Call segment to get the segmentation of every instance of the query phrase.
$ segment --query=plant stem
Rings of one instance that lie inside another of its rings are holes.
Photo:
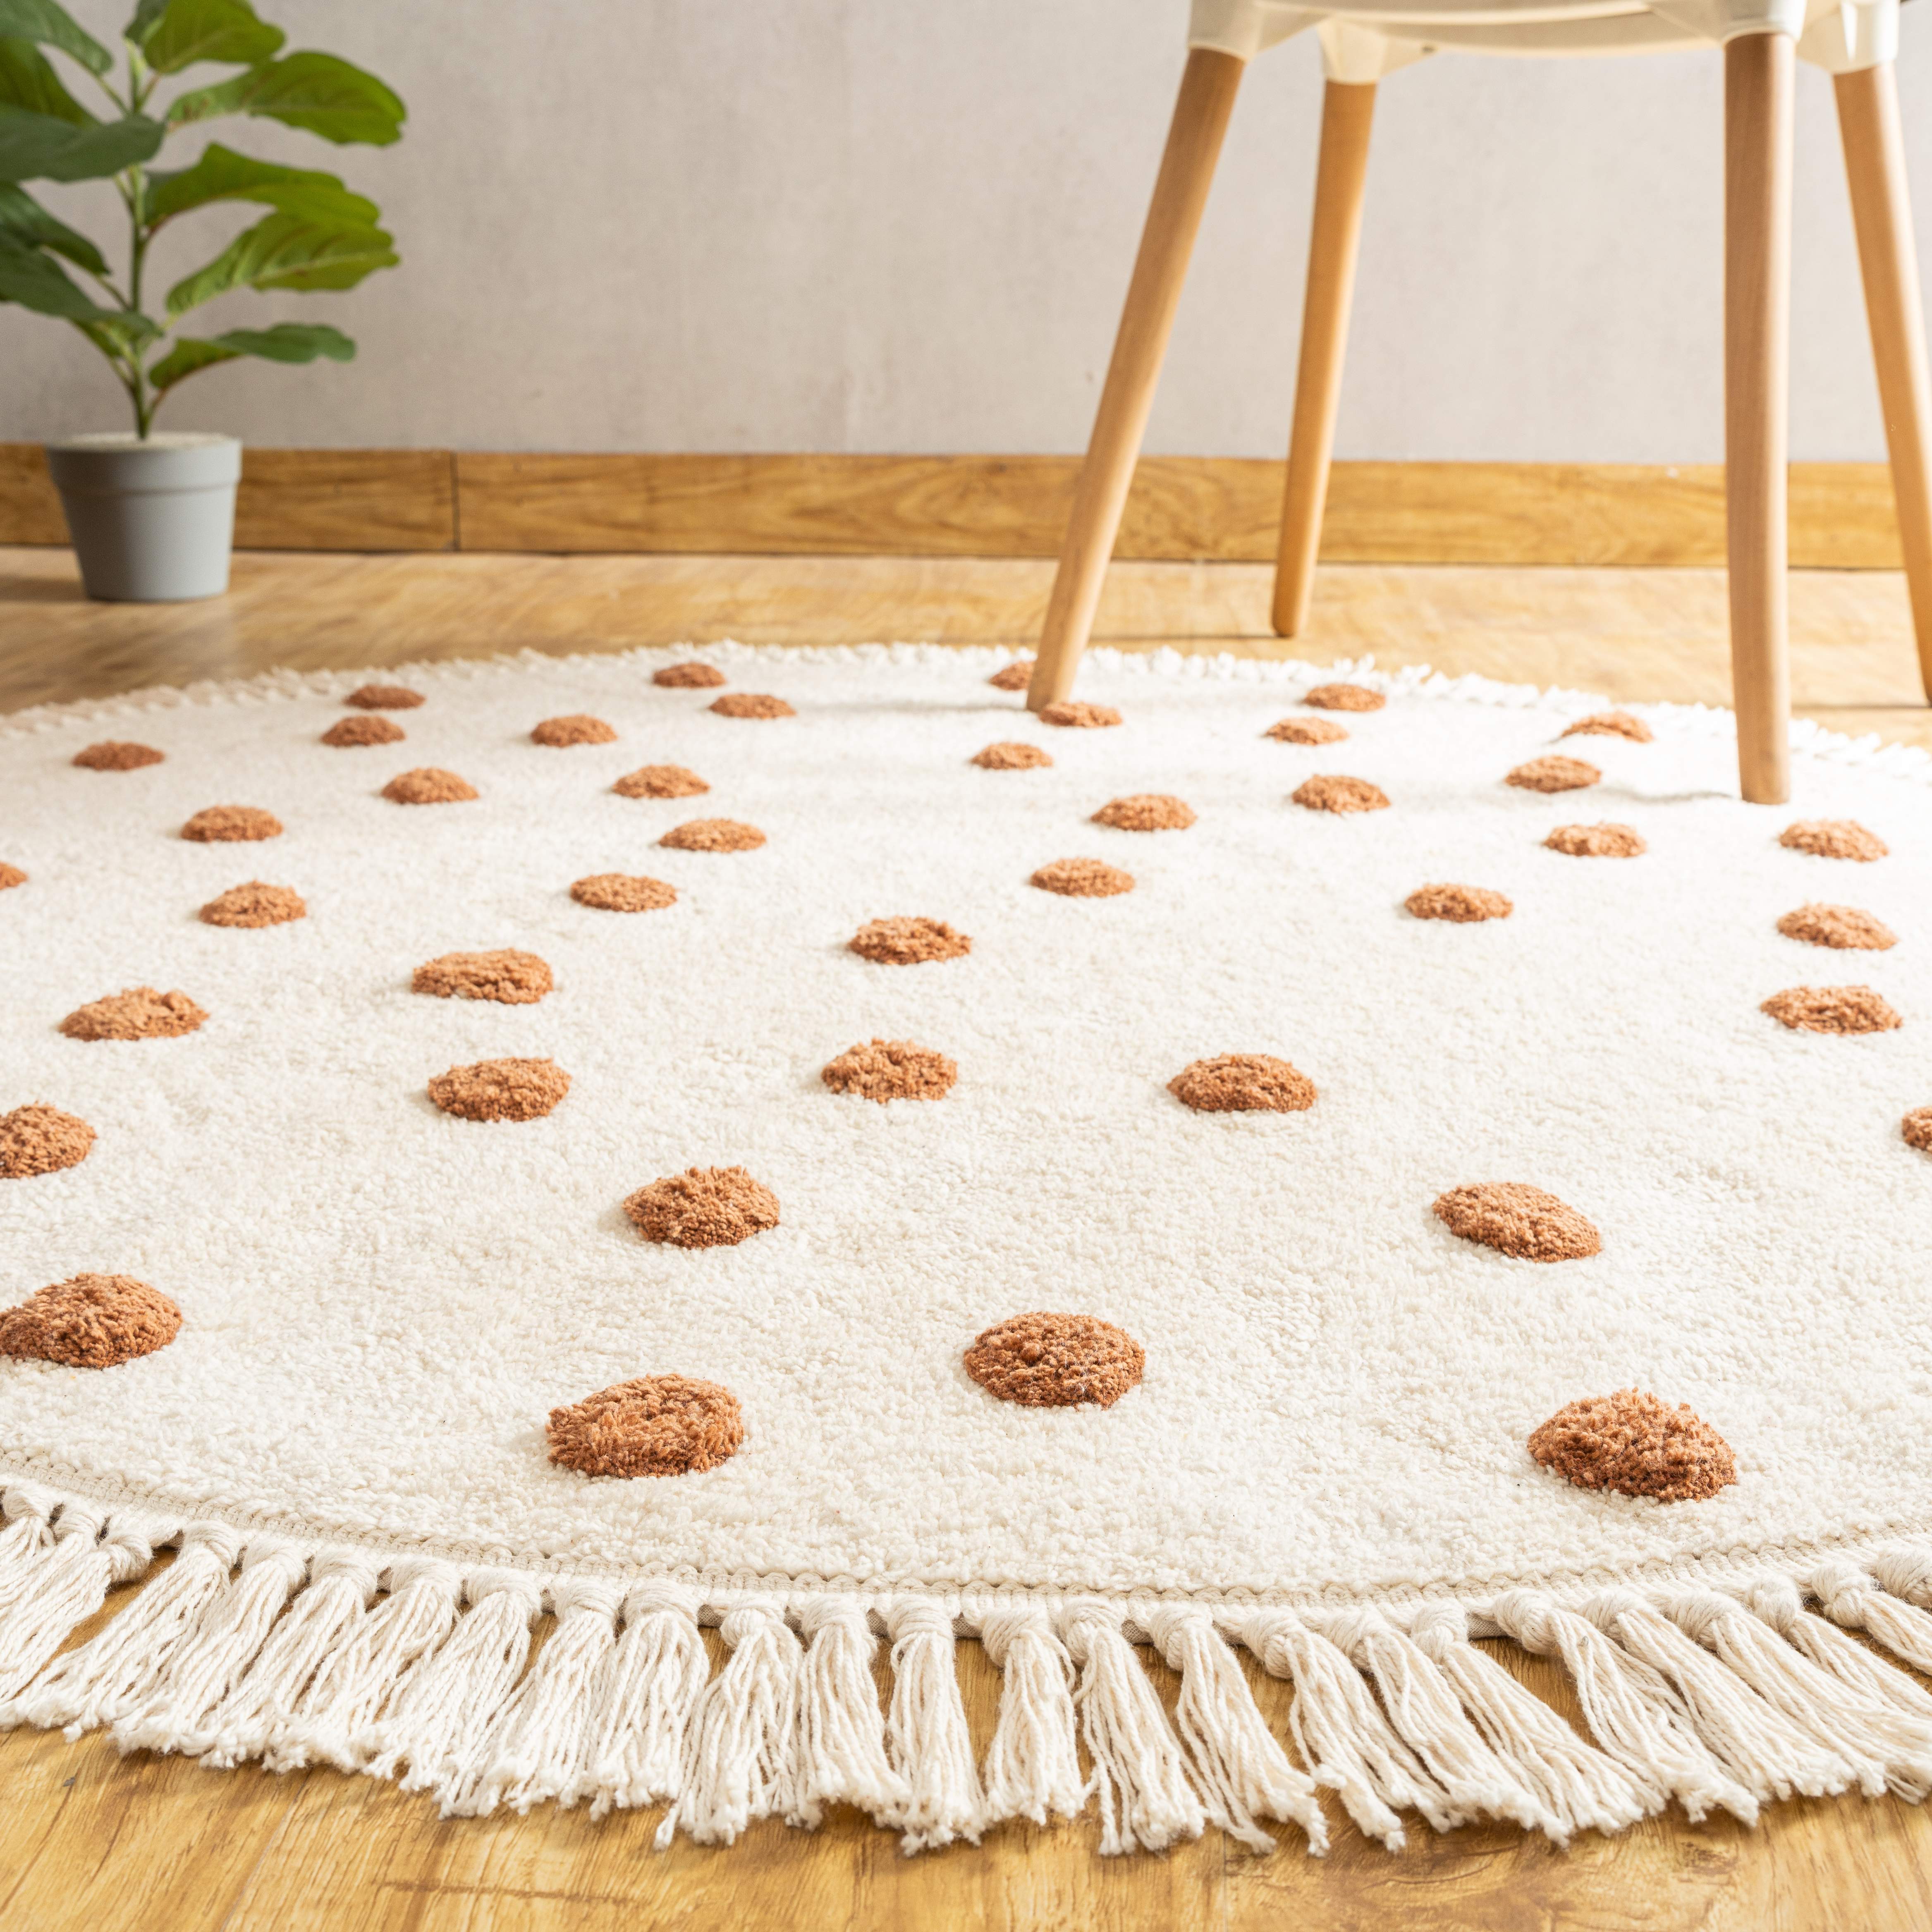
[[[127,170],[122,185],[130,220],[130,248],[128,295],[124,306],[130,314],[137,316],[141,313],[142,282],[148,236],[146,215],[146,169],[138,162]],[[125,380],[134,409],[138,440],[146,441],[150,434],[155,404],[148,392],[146,366],[146,344],[130,344],[127,355],[130,373]],[[128,92],[133,111],[140,112],[154,85],[152,77],[142,86],[144,64],[138,51],[130,49]]]

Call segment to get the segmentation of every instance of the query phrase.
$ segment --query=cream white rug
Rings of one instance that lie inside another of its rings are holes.
[[[1559,735],[1601,700],[1403,673],[1094,653],[1080,696],[1120,711],[1118,729],[1052,729],[987,682],[994,653],[917,648],[695,653],[796,716],[732,719],[650,674],[688,652],[411,668],[401,744],[322,746],[357,676],[287,677],[25,714],[0,726],[0,857],[28,876],[0,896],[0,1111],[42,1102],[97,1130],[78,1166],[0,1185],[0,1305],[83,1271],[136,1276],[179,1306],[175,1342],[111,1370],[0,1359],[0,1711],[8,1721],[116,1725],[124,1743],[394,1774],[467,1811],[538,1800],[656,1803],[704,1838],[849,1798],[922,1844],[1100,1798],[1111,1847],[1287,1816],[1321,1836],[1302,1762],[1378,1835],[1492,1813],[1564,1835],[1681,1802],[1739,1812],[1790,1792],[1932,1784],[1932,1703],[1838,1627],[1932,1665],[1932,1158],[1906,1144],[1901,1118],[1932,1102],[1932,786],[1924,758],[1800,728],[1790,808],[1741,804],[1727,714],[1640,706],[1654,740]],[[1708,1500],[1667,1504],[1573,1486],[1530,1459],[1526,1438],[1566,1402],[1635,1386],[1690,1406],[1730,1445],[1737,1480]],[[546,1460],[546,1416],[610,1384],[670,1372],[724,1385],[742,1408],[742,1447],[704,1474],[595,1480]],[[962,1366],[981,1330],[1034,1309],[1102,1317],[1143,1346],[1144,1378],[1112,1407],[1031,1408],[995,1400]],[[622,1204],[659,1176],[736,1165],[778,1197],[779,1225],[740,1244],[688,1250],[642,1240]],[[1492,1181],[1544,1188],[1595,1224],[1600,1254],[1543,1266],[1456,1238],[1430,1210],[1445,1190]],[[438,1111],[426,1084],[452,1066],[506,1056],[554,1059],[572,1084],[547,1118],[481,1124]],[[1302,1112],[1192,1113],[1166,1084],[1192,1060],[1234,1052],[1288,1060],[1319,1092]],[[878,1105],[827,1090],[825,1063],[871,1038],[912,1040],[958,1063],[944,1100]],[[524,1005],[424,996],[411,973],[439,955],[506,947],[540,956],[554,990]],[[208,1018],[182,1038],[84,1042],[57,1029],[82,1004],[137,986],[187,993]],[[1570,1664],[1601,1750],[1586,1745],[1466,1641],[1502,1630]],[[1760,1008],[1783,989],[1868,986],[1903,1024],[1852,1038],[1789,1030]],[[1000,1737],[976,1766],[952,1684],[951,1643],[980,1634],[1007,1674]],[[908,914],[949,922],[970,954],[909,968],[869,964],[847,944],[866,921]],[[1783,936],[1780,916],[1816,901],[1865,910],[1898,936],[1887,951],[1836,951]],[[295,888],[308,916],[258,931],[206,925],[197,908],[251,879]],[[66,1631],[167,1542],[184,1552],[90,1646],[46,1666]],[[1778,842],[1792,820],[1856,820],[1890,848],[1871,864],[1813,857]],[[1262,1729],[1228,1642],[1298,1684],[1293,1754]],[[1512,915],[1475,924],[1414,918],[1406,896],[1444,881],[1503,892]],[[577,904],[572,881],[608,872],[667,881],[674,905],[627,915]],[[264,808],[286,829],[261,843],[191,843],[179,827],[214,805]],[[1553,827],[1608,820],[1641,833],[1642,856],[1578,859],[1544,846]],[[1028,881],[1066,856],[1126,868],[1131,892],[1067,898]],[[1090,822],[1112,798],[1178,796],[1196,824],[1145,835]],[[1289,802],[1318,772],[1372,781],[1390,808],[1342,816]],[[667,830],[710,816],[758,826],[756,850],[664,849]],[[421,766],[467,779],[473,801],[405,808],[380,788]],[[1588,758],[1601,782],[1552,796],[1503,782],[1550,754]],[[702,797],[627,799],[613,781],[649,763],[700,773]],[[1180,1707],[1164,1714],[1125,1639],[1151,1637],[1184,1675]],[[74,753],[104,737],[150,743],[166,760],[126,772],[76,769]],[[1316,714],[1300,694],[1341,674],[1388,695],[1380,711]],[[615,742],[544,747],[531,728],[580,712],[614,726]],[[1346,741],[1300,746],[1263,735],[1282,716],[1338,717]],[[968,761],[994,740],[1040,746],[1049,768],[988,771]],[[878,1634],[895,1640],[898,1688],[882,1712],[865,1664]],[[732,1660],[707,1688],[698,1618],[722,1622]],[[526,1672],[531,1622],[545,1607],[562,1621]]]

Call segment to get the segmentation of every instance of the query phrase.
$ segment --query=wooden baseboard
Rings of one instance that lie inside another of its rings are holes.
[[[236,514],[236,543],[242,548],[359,551],[446,550],[456,547],[456,505],[453,456],[442,450],[293,450],[245,448]],[[58,545],[68,542],[64,517],[38,444],[0,443],[0,543]]]
[[[1078,460],[1055,457],[493,454],[426,451],[250,449],[245,452],[236,538],[241,548],[296,550],[716,553],[1052,556],[1058,553]],[[1720,466],[1353,462],[1334,466],[1321,552],[1324,562],[1658,566],[1717,566],[1724,561],[1724,481]],[[1266,562],[1273,559],[1283,465],[1249,459],[1148,458],[1138,466],[1115,554],[1130,559]],[[1896,569],[1901,565],[1888,473],[1883,465],[1799,464],[1791,469],[1791,562],[1798,567]],[[0,544],[62,544],[65,530],[38,445],[0,443]]]

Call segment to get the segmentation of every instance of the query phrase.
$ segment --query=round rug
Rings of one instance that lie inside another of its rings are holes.
[[[1776,1743],[1743,1744],[1697,1700],[1693,1653],[1780,1715],[1718,1612],[1763,1579],[1910,1608],[1932,1464],[1932,1161],[1900,1130],[1932,1094],[1932,788],[1924,757],[1799,728],[1790,809],[1740,803],[1727,714],[1640,706],[1650,732],[1564,732],[1601,700],[1359,667],[1342,673],[1387,699],[1329,743],[1269,735],[1333,670],[1226,659],[1090,657],[1082,696],[1119,711],[1119,729],[1054,730],[987,681],[992,653],[918,648],[752,652],[704,652],[758,707],[652,682],[667,653],[411,668],[407,746],[323,743],[356,676],[295,676],[25,714],[0,726],[9,800],[0,924],[14,993],[0,1016],[1,1108],[50,1106],[94,1130],[84,1160],[0,1186],[0,1301],[84,1274],[134,1277],[179,1307],[173,1340],[112,1369],[0,1358],[0,1445],[21,1604],[82,1538],[105,1588],[165,1541],[206,1552],[206,1594],[149,1635],[139,1684],[0,1641],[0,1707],[19,1720],[116,1722],[136,1742],[273,1756],[335,1646],[431,1580],[452,1622],[400,1664],[338,1756],[484,1810],[518,1791],[506,1712],[549,1739],[536,1796],[675,1797],[702,1835],[846,1796],[925,1843],[999,1814],[998,1778],[886,1712],[876,1761],[814,1742],[811,1702],[884,1631],[914,1664],[965,1631],[1073,1670],[1116,1842],[1300,1814],[1280,1771],[1242,1772],[1225,1637],[1295,1678],[1318,1730],[1312,1642],[1382,1697],[1297,1745],[1354,1811],[1608,1821],[1520,1768],[1507,1803],[1401,1712],[1383,1631],[1498,1765],[1534,1756],[1422,1642],[1426,1605],[1452,1605],[1456,1639],[1504,1630],[1582,1670],[1606,1646],[1658,1736],[1593,1720],[1601,1761],[1690,1804],[1839,1787],[1800,1688]],[[547,1607],[580,1623],[596,1676],[652,1617],[715,1619],[793,1702],[761,1720],[752,1663],[729,1712],[794,1741],[725,1793],[687,1763],[704,1679],[642,1784],[590,1772],[584,1716],[531,1718],[542,1671],[478,1688],[474,1658]],[[1634,1388],[1689,1408],[1729,1451],[1732,1480],[1684,1501],[1587,1485],[1527,1447],[1565,1405]],[[589,1465],[552,1460],[551,1412],[646,1377],[687,1378],[736,1402],[742,1439],[684,1466],[670,1436]],[[1046,1376],[1070,1399],[1004,1400],[967,1369],[976,1336],[1036,1310],[1106,1324],[1144,1357],[1130,1386]],[[1485,1186],[1538,1189],[1596,1233],[1543,1261],[1457,1232],[1438,1198]],[[706,1206],[704,1239],[646,1238],[627,1201],[690,1170],[742,1170],[778,1211]],[[216,1720],[334,1564],[357,1580],[300,1674],[256,1684],[255,1730]],[[821,1070],[866,1042],[906,1042],[957,1064],[930,1098],[835,1091]],[[70,1038],[64,1016],[140,987],[186,994],[207,1018],[176,1037]],[[1169,1083],[1230,1054],[1288,1063],[1296,1105],[1186,1105]],[[707,811],[764,838],[665,843],[690,805],[615,788],[647,763],[699,773]],[[546,1109],[445,1111],[433,1082],[547,1063]],[[1198,1695],[1170,1721],[1114,1670],[1125,1635],[1158,1641]],[[1785,916],[1820,904],[1868,914],[1897,944],[1855,950],[1789,936]],[[244,880],[292,889],[306,916],[241,930],[198,916]],[[1850,988],[1878,1030],[1787,1025],[1777,998]],[[218,805],[271,813],[283,831],[243,847],[183,838],[182,824]],[[1855,821],[1888,849],[1866,863],[1780,842],[1790,825]],[[624,914],[572,897],[574,881],[648,872],[675,896]],[[1071,897],[1028,881],[1069,858],[1124,868],[1132,889]],[[226,1674],[190,1717],[170,1690],[200,1629]],[[76,768],[75,753],[109,734],[151,742],[164,759],[127,771]],[[1036,1811],[1072,1787],[1030,1757],[1000,1802]],[[540,721],[581,712],[610,723],[610,742],[532,743]],[[1364,780],[1385,808],[1311,808],[1320,777]],[[1014,1724],[1060,1705],[1007,1662]],[[922,922],[911,950],[852,946],[875,921]],[[1038,743],[1050,764],[978,764],[989,740]],[[1184,806],[1150,830],[1108,804],[1151,794]],[[462,955],[535,956],[550,980],[509,968],[446,968]],[[422,770],[463,784],[406,806],[392,782]],[[1672,1736],[1718,1769],[1661,1769]]]

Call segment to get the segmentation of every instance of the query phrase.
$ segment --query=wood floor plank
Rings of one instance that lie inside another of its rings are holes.
[[[18,547],[0,554],[0,709],[107,694],[145,684],[250,675],[277,665],[313,669],[487,655],[527,647],[556,653],[722,639],[800,644],[916,640],[1030,648],[1051,581],[1051,565],[1016,560],[365,556],[270,553],[238,556],[231,595],[211,602],[158,607],[89,604],[64,552]],[[1370,655],[1384,666],[1427,662],[1443,671],[1688,702],[1728,703],[1724,588],[1721,572],[1362,566],[1324,567],[1317,578],[1314,621],[1306,637],[1285,644],[1268,626],[1270,572],[1256,566],[1144,563],[1116,566],[1102,602],[1096,641],[1126,648],[1172,647],[1316,661]],[[1918,736],[1925,719],[1902,574],[1804,571],[1792,583],[1793,676],[1799,711],[1838,706],[1902,714],[1880,728]]]

